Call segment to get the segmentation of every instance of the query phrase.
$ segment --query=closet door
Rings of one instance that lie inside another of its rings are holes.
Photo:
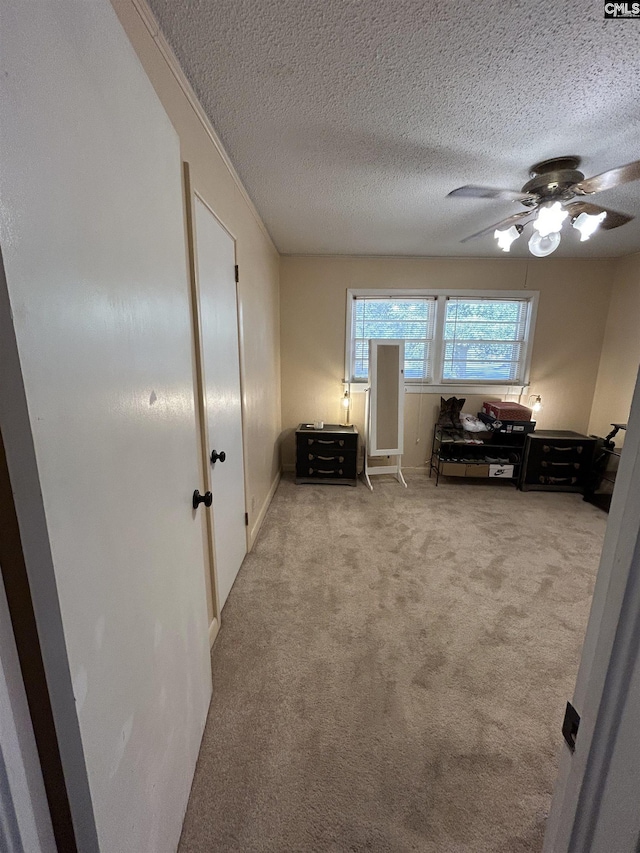
[[[244,470],[237,300],[235,274],[235,242],[207,205],[196,194],[195,201],[195,236],[202,352],[202,372],[206,435],[208,440],[206,451],[213,501],[213,518],[215,575],[220,610],[224,605],[247,551],[245,509]]]

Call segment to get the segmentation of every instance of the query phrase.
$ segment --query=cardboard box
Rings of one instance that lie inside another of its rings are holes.
[[[442,464],[440,473],[445,476],[466,476],[466,471],[467,465],[463,463],[444,462]]]
[[[483,478],[489,476],[489,464],[483,463],[476,464],[466,463],[461,463],[443,462],[440,473],[445,476],[464,477],[478,477]]]
[[[503,465],[497,464],[490,464],[488,475],[490,477],[513,478],[514,474],[514,465],[510,464]]]
[[[469,477],[484,478],[488,477],[489,473],[490,465],[486,464],[468,464],[466,467],[466,472],[465,476]]]
[[[486,414],[502,421],[508,420],[513,421],[531,421],[532,409],[517,403],[498,401],[484,401],[482,407],[482,411]]]
[[[492,434],[501,436],[510,435],[525,435],[535,431],[536,422],[528,420],[524,421],[497,419],[483,412],[479,412],[478,415],[480,419],[493,428]],[[500,427],[495,426],[499,421]]]

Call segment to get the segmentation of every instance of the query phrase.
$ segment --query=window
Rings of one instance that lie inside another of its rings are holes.
[[[431,355],[434,331],[435,305],[435,297],[400,298],[394,299],[385,297],[381,298],[356,297],[352,315],[353,321],[353,361],[352,380],[366,380],[368,375],[369,349],[369,338],[396,339],[405,339],[405,380],[412,379],[424,380],[430,376]]]
[[[528,292],[480,291],[398,291],[397,295],[381,295],[379,291],[352,291],[348,292],[346,367],[349,381],[365,383],[368,375],[368,341],[372,338],[405,340],[405,382],[409,385],[461,386],[478,385],[527,385],[537,293]]]
[[[448,297],[446,303],[446,311],[444,325],[444,352],[442,377],[444,381],[500,381],[510,383],[518,383],[526,335],[529,301],[524,299],[497,300]]]

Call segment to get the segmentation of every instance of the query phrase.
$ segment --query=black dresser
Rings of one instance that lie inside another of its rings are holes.
[[[358,433],[355,426],[343,426],[327,424],[321,429],[317,429],[312,426],[300,424],[296,432],[296,483],[317,483],[357,485],[357,461]]]
[[[523,462],[521,467],[520,488],[526,490],[584,491],[590,471],[596,443],[594,438],[576,432],[564,430],[542,430],[527,435],[525,440]]]

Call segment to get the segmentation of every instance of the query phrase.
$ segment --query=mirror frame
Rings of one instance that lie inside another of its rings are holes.
[[[403,451],[404,417],[404,353],[405,343],[403,339],[369,339],[369,384],[370,392],[368,420],[367,452],[368,456],[379,456],[402,455]],[[378,361],[379,349],[384,346],[389,347],[398,347],[398,376],[394,380],[397,384],[397,403],[396,410],[398,443],[396,447],[378,447],[377,417],[379,408],[385,405],[385,399],[391,396],[391,387],[388,391],[379,384],[379,376]]]

